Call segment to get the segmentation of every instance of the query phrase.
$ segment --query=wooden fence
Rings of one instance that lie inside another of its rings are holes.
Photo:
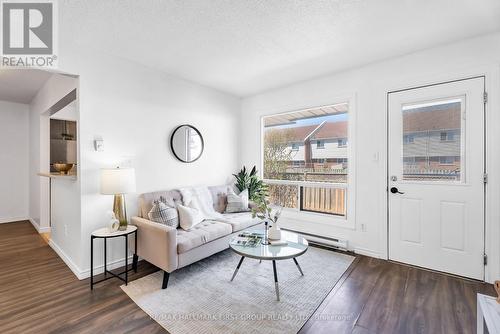
[[[301,195],[302,203],[301,209],[304,210],[345,216],[346,207],[345,203],[346,197],[346,189],[311,187],[301,187]]]
[[[341,188],[327,187],[308,185],[274,184],[268,182],[268,192],[269,200],[275,205],[308,211],[331,214],[345,216],[346,212],[346,188]],[[300,203],[297,201],[300,197]]]

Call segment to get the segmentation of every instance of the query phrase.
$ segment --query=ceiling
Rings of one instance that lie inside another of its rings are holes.
[[[487,33],[500,30],[500,0],[269,0],[97,0],[75,1],[59,0],[61,43],[73,43],[80,47],[118,56],[174,75],[239,96],[247,96],[271,89],[384,59]]]
[[[0,70],[0,101],[6,101],[27,104],[29,104],[36,95],[39,90],[45,83],[49,79],[52,74],[48,72],[40,70],[17,70],[14,69],[10,70]]]

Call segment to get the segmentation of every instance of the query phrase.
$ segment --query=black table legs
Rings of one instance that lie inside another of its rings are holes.
[[[90,287],[92,291],[94,285],[101,282],[114,277],[119,279],[123,281],[127,286],[128,282],[128,273],[131,269],[137,272],[138,259],[137,252],[137,230],[130,233],[135,233],[135,245],[133,259],[132,267],[130,270],[128,267],[128,234],[118,235],[125,237],[125,269],[123,272],[116,274],[112,272],[107,269],[107,239],[116,236],[104,237],[91,235],[91,243],[90,276]],[[94,255],[94,239],[99,238],[104,239],[104,266],[103,264],[104,272],[104,278],[98,281],[94,281],[94,263],[93,259]],[[124,274],[124,278],[120,276]]]
[[[239,269],[240,268],[243,261],[245,257],[243,256],[242,256],[235,270],[231,279],[232,282],[235,277]]]
[[[137,250],[137,233],[134,238],[135,246],[134,248],[135,252],[133,256],[133,269],[136,274],[137,272],[138,261]]]
[[[276,265],[276,261],[274,260],[272,260],[273,267],[274,279],[275,283],[275,287],[277,299],[277,301],[280,301],[279,290],[278,279]]]
[[[279,286],[278,277],[277,273],[276,260],[272,260],[274,278],[277,301],[280,301]],[[243,261],[245,257],[243,256],[242,256],[234,272],[230,281],[233,281],[240,268]],[[304,276],[304,274],[296,258],[292,258],[299,271],[302,276]],[[167,277],[167,281],[168,283],[168,279]],[[261,259],[260,262],[262,261]],[[165,276],[164,279],[165,281]]]
[[[293,258],[294,261],[298,269],[302,276],[304,276],[303,272],[297,260],[295,259],[297,258]]]
[[[125,237],[125,285],[128,285],[128,234],[126,234]]]
[[[90,287],[92,291],[93,289],[93,244],[94,238],[95,237],[91,236],[91,258],[90,275]]]

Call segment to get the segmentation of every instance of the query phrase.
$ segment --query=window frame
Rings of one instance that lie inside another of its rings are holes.
[[[455,141],[455,134],[451,131],[453,130],[443,130],[445,131],[440,131],[440,142],[451,142]],[[443,134],[445,134],[444,138],[443,140]]]
[[[283,208],[282,213],[282,218],[303,221],[307,222],[308,225],[322,225],[330,227],[338,227],[352,230],[356,229],[356,217],[355,213],[356,201],[356,157],[354,152],[356,151],[356,128],[357,124],[356,101],[356,97],[354,93],[353,95],[339,96],[330,103],[305,107],[301,106],[285,111],[277,111],[266,113],[260,117],[260,168],[259,173],[261,178],[267,183],[310,186],[337,187],[346,189],[346,215],[343,216],[300,210],[300,202],[298,202],[297,208]],[[310,182],[264,179],[263,170],[264,172],[264,126],[266,117],[288,114],[303,111],[333,106],[348,103],[348,133],[347,138],[348,146],[346,147],[348,163],[348,168],[347,183]],[[300,196],[300,187],[298,190],[298,196]]]

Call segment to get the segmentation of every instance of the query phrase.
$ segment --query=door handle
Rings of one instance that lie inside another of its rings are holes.
[[[399,194],[404,194],[404,192],[401,192],[397,189],[399,188],[393,187],[391,187],[390,190],[391,193],[396,194],[396,193]]]

